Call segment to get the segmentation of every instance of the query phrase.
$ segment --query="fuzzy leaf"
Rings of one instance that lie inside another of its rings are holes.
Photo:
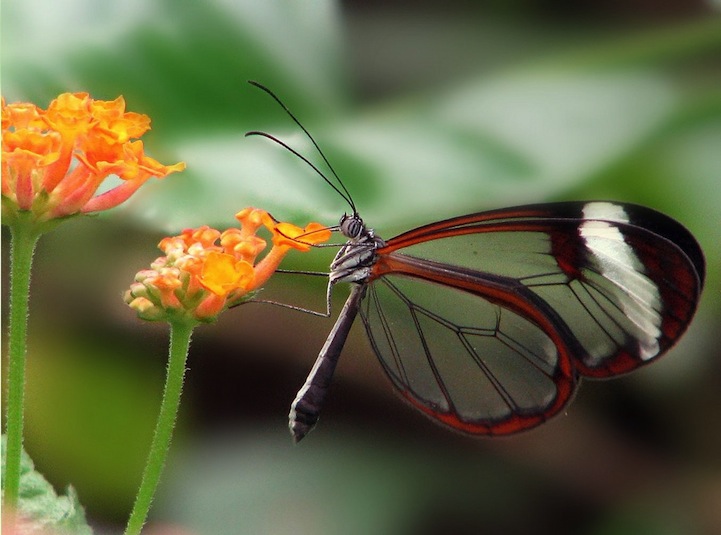
[[[21,463],[20,489],[19,500],[19,511],[22,518],[18,527],[17,534],[30,535],[37,533],[43,533],[49,529],[54,533],[60,535],[89,535],[93,533],[85,518],[84,509],[80,504],[76,493],[72,486],[67,486],[66,495],[58,495],[48,481],[40,473],[35,470],[34,464],[29,455],[23,449]],[[2,471],[5,472],[5,458],[6,436],[2,435]]]

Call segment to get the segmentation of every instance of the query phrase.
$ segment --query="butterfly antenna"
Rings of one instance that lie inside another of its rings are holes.
[[[342,192],[315,166],[297,152],[275,138],[261,132],[250,132],[245,135],[263,135],[283,146],[301,158],[313,168],[327,183],[333,187],[350,206],[354,214],[357,214],[356,207],[348,190],[311,134],[273,91],[256,81],[249,80],[248,83],[262,90],[272,97],[300,128],[312,143],[315,148],[320,155],[342,190]]]
[[[353,204],[349,197],[327,178],[311,161],[284,142],[272,135],[261,131],[250,131],[245,134],[246,137],[251,136],[262,136],[274,142],[287,150],[303,161],[308,165],[331,187],[353,208],[355,213],[355,209]]]

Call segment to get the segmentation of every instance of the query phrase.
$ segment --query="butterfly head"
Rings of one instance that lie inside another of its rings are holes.
[[[339,225],[340,230],[343,235],[352,240],[356,240],[367,234],[368,231],[361,217],[358,214],[354,213],[350,215],[345,214],[340,218]]]

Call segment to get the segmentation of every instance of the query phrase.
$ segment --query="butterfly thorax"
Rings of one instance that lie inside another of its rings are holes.
[[[330,269],[330,280],[332,284],[339,282],[354,282],[361,283],[367,280],[370,275],[371,269],[377,258],[376,250],[386,245],[383,239],[375,235],[373,229],[368,228],[358,214],[344,214],[341,218],[339,224],[340,232],[349,239],[341,248],[331,264]]]

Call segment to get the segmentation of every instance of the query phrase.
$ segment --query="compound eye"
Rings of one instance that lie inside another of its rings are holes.
[[[356,238],[362,234],[364,227],[362,220],[358,216],[354,215],[349,216],[344,214],[340,221],[340,227],[341,231],[346,237],[351,238]]]

